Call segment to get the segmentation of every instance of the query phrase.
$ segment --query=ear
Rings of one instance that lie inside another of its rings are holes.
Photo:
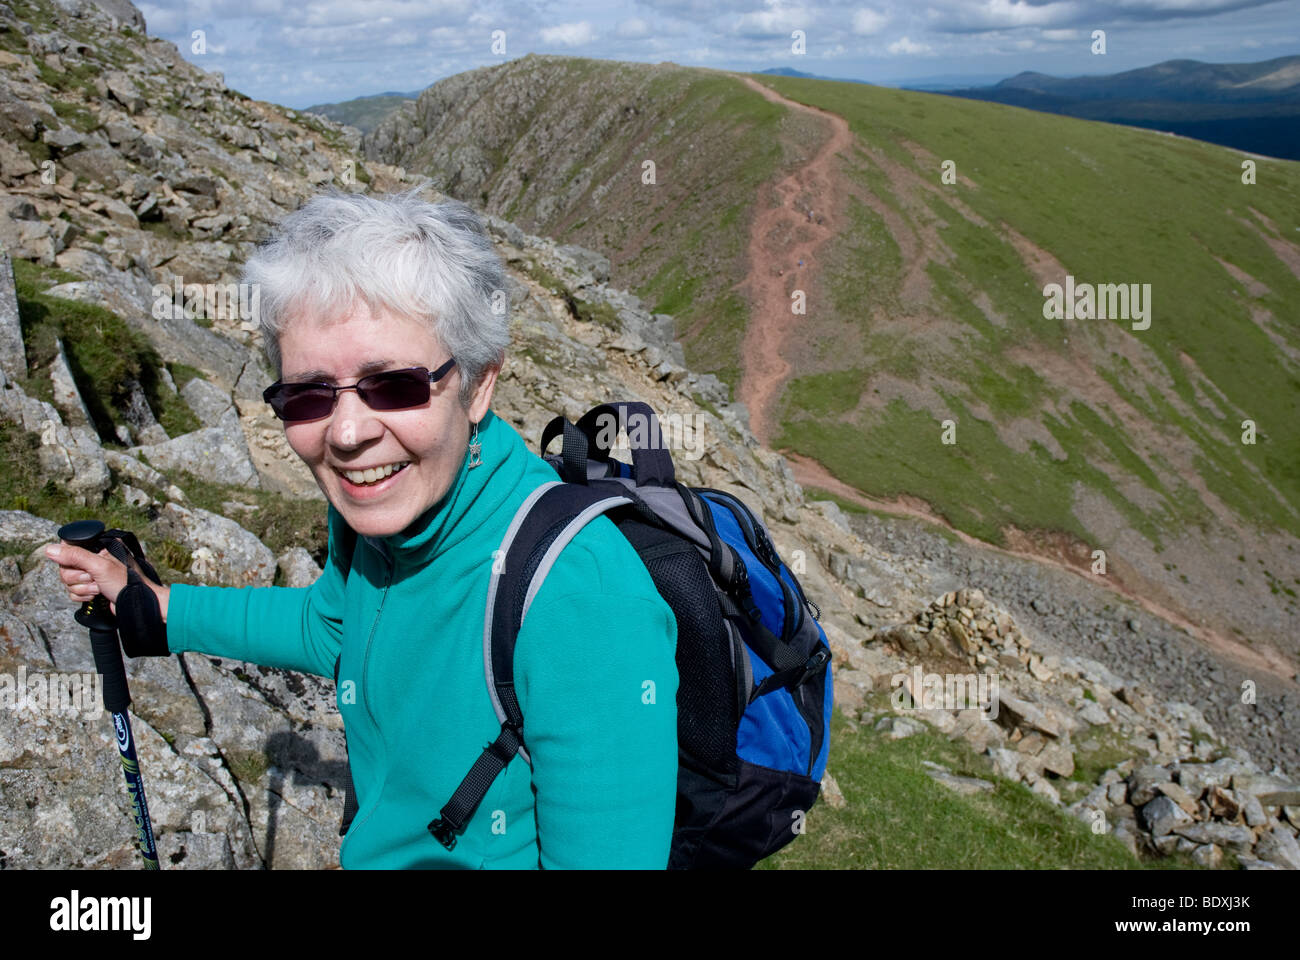
[[[468,412],[470,423],[480,423],[489,408],[497,377],[501,368],[500,364],[485,367],[476,388]]]

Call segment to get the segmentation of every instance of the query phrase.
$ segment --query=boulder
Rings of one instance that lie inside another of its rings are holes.
[[[237,414],[232,408],[226,411],[216,426],[206,427],[161,443],[132,448],[130,454],[136,457],[143,456],[151,464],[163,469],[175,469],[185,471],[201,479],[224,484],[237,484],[260,489],[260,479],[251,457]]]
[[[274,555],[257,537],[233,521],[199,508],[186,508],[168,502],[158,518],[157,527],[161,534],[187,547],[191,552],[192,564],[190,572],[209,582],[230,586],[268,586],[273,583],[276,566]]]

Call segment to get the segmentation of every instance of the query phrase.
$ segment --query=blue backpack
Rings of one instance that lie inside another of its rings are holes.
[[[574,424],[558,416],[543,431],[540,452],[561,478],[535,489],[520,507],[502,542],[488,592],[484,637],[488,690],[502,728],[427,829],[450,850],[492,783],[517,753],[527,763],[526,724],[514,695],[513,647],[529,603],[564,546],[593,518],[606,513],[633,546],[677,620],[679,770],[669,868],[748,868],[786,845],[802,830],[804,817],[818,797],[828,755],[833,689],[828,670],[831,656],[816,608],[778,555],[766,529],[742,501],[723,491],[685,486],[675,480],[672,458],[659,442],[658,418],[644,402],[618,402],[595,407]],[[605,425],[634,417],[650,428],[632,435],[632,465],[611,458]],[[546,455],[548,444],[562,434],[562,454]]]

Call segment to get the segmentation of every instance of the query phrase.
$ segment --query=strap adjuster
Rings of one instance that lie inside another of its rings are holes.
[[[457,841],[456,833],[452,826],[440,817],[438,817],[428,824],[427,830],[449,851],[455,848]]]
[[[824,647],[820,647],[807,661],[804,666],[803,673],[793,686],[800,686],[822,670],[829,659],[829,651]]]

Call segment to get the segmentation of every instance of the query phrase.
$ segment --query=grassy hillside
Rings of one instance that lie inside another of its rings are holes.
[[[901,221],[920,233],[932,222],[945,249],[924,265],[930,283],[928,311],[955,324],[904,328],[872,320],[926,311],[900,301],[903,261],[888,223],[858,199],[850,199],[851,224],[826,253],[835,313],[857,318],[863,347],[848,357],[839,342],[822,342],[819,358],[831,369],[797,378],[788,391],[783,445],[815,457],[844,479],[879,494],[909,492],[935,504],[956,525],[995,542],[1004,523],[1086,532],[1070,509],[1076,480],[1103,492],[1137,529],[1153,540],[1206,518],[1205,506],[1167,454],[1185,450],[1208,488],[1247,521],[1300,533],[1300,366],[1300,276],[1268,244],[1296,238],[1300,164],[1259,160],[1256,185],[1241,184],[1241,154],[1205,144],[990,104],[957,102],[935,95],[809,80],[770,78],[766,82],[790,98],[842,114],[874,154],[849,158],[850,175],[860,189],[892,205]],[[1124,320],[1044,320],[1042,288],[1002,224],[1056,258],[1079,282],[1152,284],[1151,328],[1134,332]],[[879,372],[929,383],[960,427],[956,445],[941,446],[934,415],[899,401],[849,420],[862,430],[863,443],[844,443],[839,415],[853,409]],[[1021,453],[1004,442],[995,426],[1020,418],[1040,422],[1069,456],[1061,462],[1039,441]],[[1065,383],[1050,375],[1082,353],[1080,379]],[[941,160],[955,161],[959,184],[940,184]],[[1257,424],[1258,443],[1241,444],[1241,420]],[[1252,321],[1251,311],[1268,311],[1272,321]],[[1134,480],[1152,496],[1133,494]],[[987,224],[972,223],[958,205]]]

